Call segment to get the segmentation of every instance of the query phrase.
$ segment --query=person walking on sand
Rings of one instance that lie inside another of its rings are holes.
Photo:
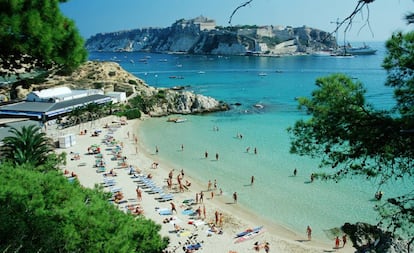
[[[219,227],[221,227],[222,229],[223,225],[223,220],[224,216],[223,218],[223,213],[220,213],[219,216]]]
[[[237,202],[237,192],[234,192],[233,194],[233,198],[235,205]]]
[[[347,241],[347,236],[345,233],[342,237],[343,246],[341,247],[345,247],[345,245]]]
[[[309,241],[311,241],[312,234],[312,230],[310,226],[308,225],[306,230],[307,236]]]
[[[340,244],[340,240],[338,236],[336,236],[335,241],[335,249],[338,249]]]
[[[177,211],[174,203],[172,202],[170,202],[171,206],[171,211],[173,214],[174,210],[177,214]]]
[[[211,186],[212,184],[210,179],[208,182],[208,186],[207,191],[210,191],[211,190]]]
[[[137,197],[138,201],[142,201],[142,192],[139,186],[136,188]]]
[[[219,214],[217,210],[215,212],[215,225],[217,225],[219,220]]]
[[[199,196],[200,196],[199,202],[202,203],[203,203],[203,199],[204,195],[203,191],[201,191]]]

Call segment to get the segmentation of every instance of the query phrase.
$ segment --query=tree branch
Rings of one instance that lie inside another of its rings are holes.
[[[230,16],[228,23],[231,25],[232,19],[233,17],[239,9],[244,7],[248,5],[252,2],[254,1],[252,0],[250,0],[240,5],[234,10]]]

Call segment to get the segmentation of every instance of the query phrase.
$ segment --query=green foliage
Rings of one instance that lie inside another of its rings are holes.
[[[129,81],[128,79],[128,83],[133,85],[137,85],[137,81],[135,80],[130,79]]]
[[[26,165],[16,167],[4,163],[0,167],[0,203],[1,207],[0,212],[0,251],[5,252],[135,252],[146,252],[150,253],[161,252],[167,245],[169,239],[159,236],[160,225],[144,218],[135,219],[132,215],[125,214],[107,201],[109,195],[98,189],[90,189],[81,187],[77,182],[71,183],[57,171],[42,173],[27,169]]]
[[[95,82],[94,84],[93,82],[94,88],[95,89],[102,89],[104,86],[105,85],[101,82]]]
[[[414,126],[413,122],[414,90],[414,32],[406,35],[397,32],[387,43],[388,54],[383,65],[388,72],[387,85],[395,88],[395,96],[397,101],[396,110],[386,111],[376,110],[365,102],[365,90],[361,84],[342,74],[337,74],[322,78],[316,80],[317,89],[313,92],[311,98],[298,98],[299,107],[306,110],[311,117],[297,121],[294,126],[288,129],[291,136],[291,153],[321,158],[320,167],[326,167],[334,169],[332,173],[319,175],[318,178],[337,180],[350,175],[360,175],[368,178],[379,177],[380,185],[391,180],[400,180],[414,177]],[[382,219],[380,224],[385,228],[406,238],[414,236],[414,199],[411,192],[396,198],[388,199],[386,203],[378,209]]]
[[[131,108],[135,108],[140,110],[146,113],[150,112],[153,106],[155,105],[156,101],[153,97],[149,97],[135,96],[135,97],[131,99],[128,101],[131,107]]]
[[[14,135],[8,136],[3,139],[4,144],[1,148],[1,159],[4,161],[8,161],[18,165],[25,164],[32,164],[36,166],[44,164],[47,162],[51,162],[54,158],[50,157],[48,161],[49,154],[50,156],[53,150],[53,145],[51,139],[47,137],[45,133],[41,132],[41,130],[38,126],[34,125],[27,126],[29,127],[24,126],[20,129],[12,128],[8,131]]]
[[[128,118],[126,119],[133,119],[140,118],[141,116],[141,111],[139,109],[135,108],[136,109],[128,109],[123,111],[118,114],[118,116],[124,116]]]
[[[0,1],[0,70],[0,75],[3,77],[17,74],[16,70],[20,69],[24,65],[26,65],[26,72],[39,69],[47,70],[52,67],[56,67],[64,73],[69,73],[86,60],[87,54],[83,41],[73,21],[63,16],[59,9],[59,3],[67,1],[49,0],[33,0],[29,1],[21,0]]]
[[[165,90],[159,89],[161,90],[158,90],[157,96],[156,94],[157,99],[162,99],[160,100],[166,99],[166,95]]]
[[[388,56],[384,59],[383,66],[388,71],[387,85],[394,88],[394,94],[397,101],[396,109],[405,119],[409,125],[405,126],[407,128],[414,129],[414,32],[404,34],[400,33],[396,33],[387,41],[386,45],[388,52]]]

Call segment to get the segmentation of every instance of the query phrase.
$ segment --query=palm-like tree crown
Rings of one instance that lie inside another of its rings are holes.
[[[41,132],[41,128],[35,125],[31,125],[27,127],[23,127],[20,129],[12,128],[8,131],[14,135],[3,138],[3,142],[4,144],[1,148],[1,154],[0,156],[2,160],[9,161],[16,164],[22,164],[29,163],[37,166],[45,163],[47,158],[48,154],[53,151],[53,145],[51,139],[47,137],[45,133]]]

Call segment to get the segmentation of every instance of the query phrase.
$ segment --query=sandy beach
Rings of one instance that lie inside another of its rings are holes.
[[[63,169],[70,173],[74,173],[81,184],[87,187],[93,187],[97,184],[107,184],[105,191],[121,191],[123,197],[119,204],[114,204],[121,210],[127,212],[134,212],[138,208],[144,216],[162,225],[161,234],[170,238],[170,243],[165,252],[182,252],[191,245],[198,249],[193,251],[219,253],[266,252],[265,246],[268,242],[269,252],[354,252],[349,240],[344,248],[334,249],[335,241],[330,244],[313,240],[308,240],[305,226],[302,233],[296,233],[248,212],[230,196],[220,195],[219,189],[214,189],[214,182],[211,182],[211,190],[208,189],[208,179],[204,182],[199,182],[185,174],[186,168],[173,168],[165,161],[160,160],[156,153],[152,154],[147,153],[135,135],[142,120],[130,120],[123,124],[114,115],[89,123],[61,130],[56,130],[56,125],[48,126],[47,133],[53,138],[67,134],[75,134],[77,143],[68,148],[59,148],[55,151],[68,153],[67,164]],[[240,232],[262,226],[260,231],[238,239],[234,237]],[[98,146],[101,154],[87,154],[94,151]],[[137,187],[141,190],[142,200],[138,200]],[[105,170],[99,168],[100,158],[104,163]],[[170,187],[168,183],[169,173],[172,174]],[[202,191],[204,195],[202,203],[199,195]],[[171,212],[172,202],[177,212]],[[99,136],[91,136],[96,129]],[[116,176],[109,174],[112,169]],[[257,241],[258,251],[254,248]],[[131,174],[131,165],[135,172]],[[86,134],[80,134],[86,129]],[[179,186],[178,179],[183,186]],[[147,179],[150,173],[151,179]],[[198,194],[198,204],[196,199]],[[152,120],[145,118],[143,120]]]

